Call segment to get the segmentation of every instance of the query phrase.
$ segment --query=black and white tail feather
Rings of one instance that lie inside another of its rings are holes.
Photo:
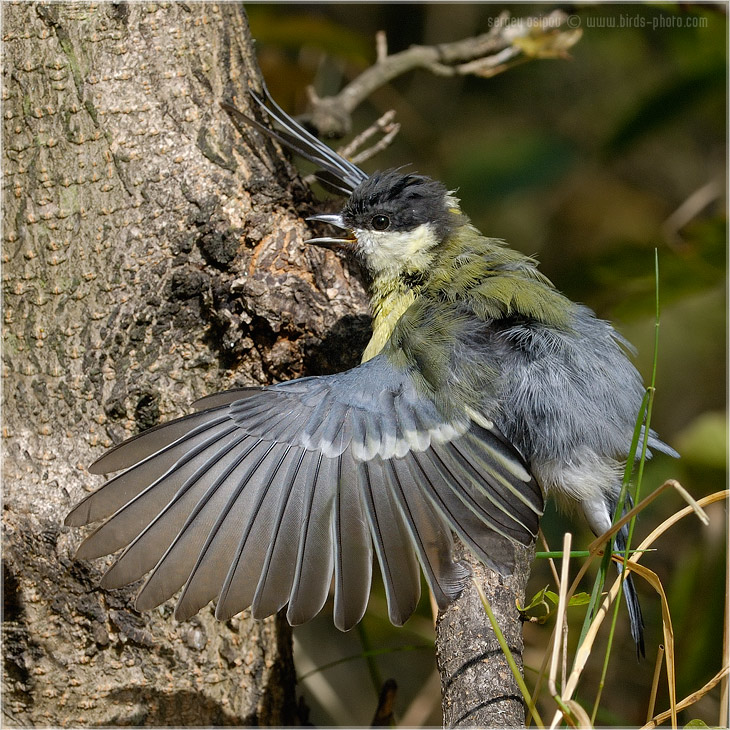
[[[636,646],[637,656],[641,658],[645,657],[644,622],[637,592],[632,576],[628,575],[624,580],[623,589],[626,604],[629,615],[631,634]],[[628,546],[627,542],[629,533],[628,526],[624,525],[616,534],[613,541],[616,549],[620,554],[624,554]],[[613,516],[618,508],[615,500],[607,499],[609,512]],[[627,495],[628,504],[626,509],[630,509],[633,505],[631,497]],[[618,573],[623,573],[623,566],[617,562]]]
[[[287,114],[275,101],[264,85],[263,90],[264,98],[251,91],[250,96],[256,103],[259,109],[272,121],[279,126],[271,129],[241,112],[231,104],[223,103],[222,108],[228,113],[239,128],[250,126],[279,142],[303,158],[308,160],[318,166],[315,176],[328,188],[342,196],[349,196],[359,184],[368,179],[368,175],[350,161],[344,158],[323,143]]]

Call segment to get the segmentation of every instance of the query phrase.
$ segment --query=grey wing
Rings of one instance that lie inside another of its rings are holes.
[[[273,386],[221,393],[199,401],[199,411],[138,435],[111,450],[91,466],[93,473],[121,472],[77,505],[66,518],[67,526],[107,519],[79,546],[78,557],[93,558],[125,548],[104,578],[105,587],[119,587],[149,574],[136,600],[140,610],[160,604],[182,588],[175,615],[182,620],[217,597],[217,617],[227,618],[251,605],[254,617],[263,618],[288,605],[287,616],[292,625],[307,621],[322,610],[334,578],[335,625],[346,631],[361,619],[369,597],[373,552],[377,558],[384,579],[391,621],[400,625],[412,614],[420,595],[419,563],[440,607],[445,607],[463,589],[469,570],[452,558],[452,530],[485,562],[503,573],[511,571],[512,543],[529,544],[534,540],[543,504],[542,495],[519,453],[496,430],[463,418],[445,421],[430,399],[417,391],[408,377],[381,355],[340,375],[305,378]]]

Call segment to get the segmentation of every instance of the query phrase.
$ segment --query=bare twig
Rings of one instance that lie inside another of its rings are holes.
[[[713,179],[692,193],[664,222],[662,227],[665,235],[669,242],[674,245],[681,243],[680,231],[714,201],[721,198],[723,193],[721,182],[717,179]]]
[[[347,145],[337,152],[350,160],[355,164],[359,164],[388,147],[400,129],[400,124],[393,121],[395,117],[395,110],[390,110],[379,118],[376,122],[359,134]],[[373,145],[356,154],[358,149],[377,132],[383,133],[383,137]]]
[[[565,58],[569,48],[579,40],[582,31],[564,27],[569,16],[563,11],[557,10],[543,17],[511,18],[506,11],[496,18],[493,26],[487,33],[453,42],[429,46],[415,45],[401,52],[388,55],[385,35],[380,31],[376,36],[376,63],[367,69],[335,96],[320,99],[310,86],[308,92],[311,108],[308,121],[323,137],[342,137],[351,129],[351,113],[380,86],[409,71],[420,68],[442,76],[471,75],[490,77],[507,69],[512,63],[531,58]]]
[[[393,121],[395,114],[395,110],[389,110],[371,125],[359,134],[347,145],[337,150],[338,154],[358,165],[382,151],[390,145],[400,129],[400,124]],[[372,145],[358,153],[355,152],[376,133],[382,133],[382,137]],[[310,185],[316,181],[316,176],[312,174],[305,177],[305,182]]]

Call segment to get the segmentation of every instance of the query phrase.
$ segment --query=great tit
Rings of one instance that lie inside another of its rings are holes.
[[[605,321],[561,294],[537,268],[536,261],[481,233],[469,222],[454,194],[437,181],[419,174],[390,170],[369,175],[321,143],[265,95],[252,95],[262,113],[279,125],[275,130],[226,106],[235,121],[255,127],[318,165],[321,181],[349,198],[341,212],[311,218],[346,230],[346,236],[313,238],[310,243],[348,248],[369,272],[373,333],[359,366],[340,374],[308,377],[264,387],[246,387],[202,398],[192,414],[151,429],[114,447],[89,467],[92,473],[122,472],[78,504],[65,519],[68,526],[107,520],[81,544],[77,556],[88,560],[125,548],[101,582],[106,588],[121,587],[150,573],[135,600],[139,611],[159,605],[181,589],[174,615],[184,621],[217,596],[216,617],[226,619],[250,606],[255,619],[269,616],[288,604],[287,617],[292,626],[308,621],[322,609],[334,578],[334,624],[347,631],[362,618],[368,601],[374,552],[382,572],[391,622],[401,626],[413,612],[420,597],[420,566],[441,610],[460,594],[470,576],[468,566],[452,558],[454,532],[483,563],[505,575],[513,569],[514,544],[532,545],[547,494],[582,512],[596,535],[610,528],[634,429],[644,390],[640,376],[627,357],[628,343]],[[643,620],[631,576],[624,583],[633,637],[643,654]],[[656,450],[677,455],[652,432],[647,441]],[[617,548],[625,548],[626,530],[617,535]]]

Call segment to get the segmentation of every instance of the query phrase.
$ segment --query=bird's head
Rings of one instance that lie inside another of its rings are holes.
[[[332,248],[342,248],[355,253],[361,258],[376,280],[395,280],[408,273],[425,274],[433,261],[436,248],[445,241],[453,230],[468,221],[459,210],[458,202],[442,184],[425,176],[393,170],[375,173],[371,176],[324,144],[279,107],[264,87],[262,96],[250,91],[251,98],[262,112],[282,129],[269,128],[228,104],[222,105],[238,126],[242,123],[255,128],[317,165],[315,175],[325,187],[339,194],[350,196],[341,213],[315,215],[308,219],[327,223],[348,231],[348,235],[340,237],[321,237],[310,239],[309,243]]]
[[[312,216],[308,219],[328,223],[348,231],[345,237],[325,237],[310,239],[310,243],[332,247],[342,247],[353,251],[360,256],[374,276],[396,274],[405,271],[426,270],[432,261],[434,250],[462,220],[457,201],[441,183],[421,175],[390,170],[376,173],[362,182],[354,189],[340,214],[324,214]]]

